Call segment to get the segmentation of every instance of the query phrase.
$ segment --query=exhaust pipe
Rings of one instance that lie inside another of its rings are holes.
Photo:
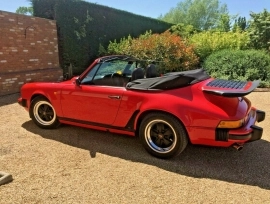
[[[237,151],[241,151],[243,149],[243,145],[238,144],[234,144],[233,146]]]

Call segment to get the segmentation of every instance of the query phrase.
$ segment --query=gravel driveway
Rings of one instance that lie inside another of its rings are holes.
[[[82,128],[63,125],[54,130],[44,130],[37,127],[30,119],[27,112],[16,103],[17,94],[0,98],[0,171],[11,173],[14,179],[11,183],[0,186],[0,204],[23,203],[112,203],[226,203],[270,203],[270,115],[270,92],[253,92],[248,97],[256,107],[266,111],[266,120],[259,125],[265,129],[262,140],[251,143],[245,145],[242,151],[238,152],[232,148],[217,148],[189,145],[181,155],[171,160],[163,160],[152,157],[147,153],[136,138],[91,130]]]

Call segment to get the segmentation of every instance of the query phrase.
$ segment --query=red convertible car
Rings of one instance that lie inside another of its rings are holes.
[[[250,101],[244,96],[253,91],[258,86],[259,81],[248,82],[217,79],[212,78],[202,69],[180,72],[168,73],[162,76],[158,76],[153,63],[145,69],[139,68],[140,61],[132,57],[116,55],[98,58],[79,76],[66,81],[52,83],[48,82],[25,83],[21,89],[21,96],[18,100],[19,104],[25,108],[36,125],[42,128],[56,128],[62,123],[90,128],[133,136],[138,135],[145,149],[151,154],[160,158],[167,158],[175,156],[181,153],[189,143],[194,144],[224,147],[234,146],[238,150],[242,149],[244,143],[261,140],[263,129],[254,124],[258,122],[263,121],[265,117],[265,112],[258,110],[252,106]]]

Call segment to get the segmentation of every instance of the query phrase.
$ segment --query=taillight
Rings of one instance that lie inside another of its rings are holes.
[[[242,120],[232,121],[220,121],[219,126],[218,124],[218,128],[240,128],[244,123],[244,119],[240,119]]]

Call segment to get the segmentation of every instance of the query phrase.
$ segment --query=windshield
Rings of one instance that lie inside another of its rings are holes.
[[[133,71],[136,67],[136,62],[119,60],[120,59],[114,59],[116,60],[108,61],[103,61],[95,65],[86,75],[81,82],[81,84],[95,85],[116,86],[122,86],[129,82]]]

